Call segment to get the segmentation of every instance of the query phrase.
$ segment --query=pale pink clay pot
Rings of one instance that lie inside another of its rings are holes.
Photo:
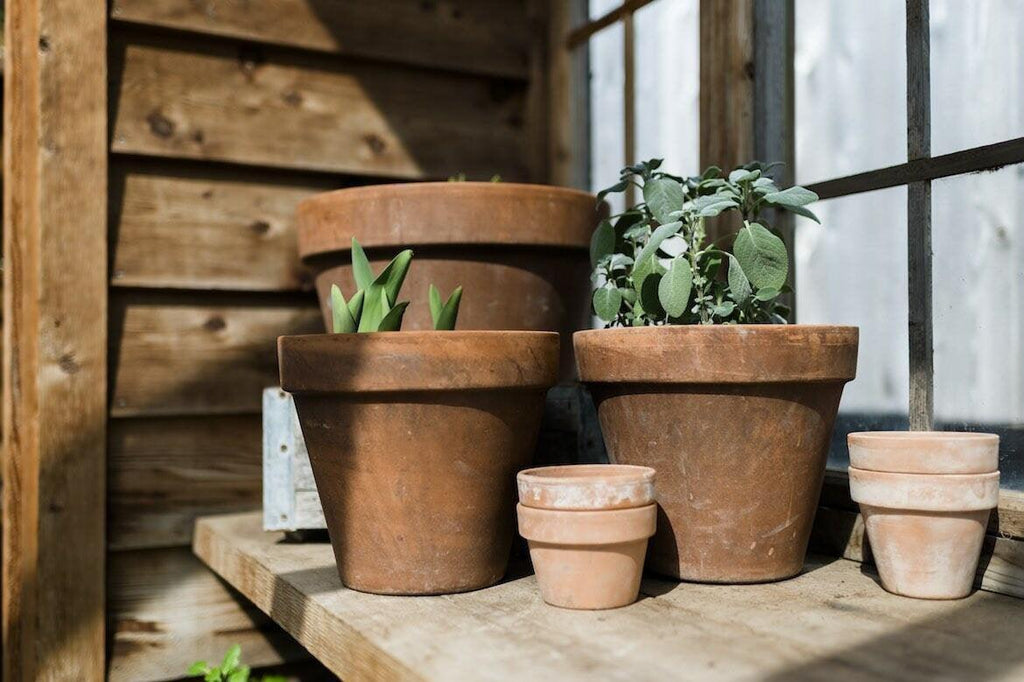
[[[873,555],[884,589],[908,597],[930,599],[955,599],[967,596],[972,589],[990,512],[998,503],[999,481],[998,464],[998,437],[991,434],[920,432],[857,433],[849,436],[851,465],[849,469],[851,496],[860,506]]]
[[[549,604],[565,608],[595,610],[621,607],[635,602],[638,596],[648,540],[655,532],[658,508],[654,502],[654,469],[621,465],[581,465],[530,469],[518,474],[520,503],[517,507],[520,534],[527,539],[542,598]]]

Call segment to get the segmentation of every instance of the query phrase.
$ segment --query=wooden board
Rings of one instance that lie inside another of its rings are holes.
[[[191,541],[195,517],[206,514],[259,509],[261,496],[260,419],[258,415],[214,416],[114,419],[109,423],[108,468],[108,548],[115,550],[179,546],[187,546]]]
[[[270,171],[259,172],[222,168],[199,163],[145,163],[121,160],[113,165],[111,176],[112,245],[112,286],[131,287],[270,291],[311,289],[310,275],[299,262],[293,220],[296,203],[310,195],[344,186],[339,179]]]
[[[311,296],[308,303],[248,296],[183,298],[149,295],[122,294],[111,300],[112,364],[111,416],[224,414],[259,413],[263,388],[278,382],[276,340],[279,335],[323,332],[323,322]],[[252,452],[258,457],[258,446]]]
[[[509,679],[608,680],[669,679],[852,680],[1018,679],[1024,676],[1024,653],[1019,646],[1019,624],[1024,612],[1024,601],[980,591],[966,600],[940,602],[905,599],[886,593],[857,563],[843,560],[813,560],[800,577],[775,584],[738,586],[683,584],[647,579],[642,586],[643,599],[630,607],[606,612],[577,612],[551,608],[541,602],[534,577],[513,578],[495,587],[461,595],[411,598],[379,597],[341,588],[328,544],[280,544],[280,534],[261,532],[259,514],[211,517],[198,521],[194,549],[198,556],[304,644],[313,655],[346,681],[404,679]]]
[[[345,55],[375,58],[429,67],[521,78],[527,76],[529,31],[522,0],[458,0],[443,2],[424,2],[420,0],[376,0],[369,2],[318,0],[279,0],[252,3],[216,0],[114,0],[111,4],[111,17],[116,20],[179,29]]]
[[[9,0],[5,6],[3,249],[3,463],[2,618],[3,680],[99,680],[104,674],[105,439],[107,359],[107,112],[106,11],[103,3],[74,0]]]
[[[279,52],[269,48],[223,44],[210,45],[141,38],[112,46],[113,98],[112,151],[167,157],[220,160],[255,165],[406,178],[447,177],[463,171],[469,178],[488,178],[497,173],[509,180],[526,178],[528,158],[525,135],[525,87],[522,83],[358,62],[328,62],[305,55]]]
[[[287,635],[274,625],[257,609],[209,571],[185,548],[113,553],[110,558],[109,589],[109,614],[111,642],[109,681],[141,682],[182,678],[190,663],[200,659],[219,661],[230,646],[236,643],[241,645],[245,662],[253,666],[273,665],[306,657],[305,652]]]

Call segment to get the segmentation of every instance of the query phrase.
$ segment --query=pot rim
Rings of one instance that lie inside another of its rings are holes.
[[[580,381],[593,383],[692,384],[717,384],[846,382],[855,379],[860,328],[855,326],[818,324],[744,324],[740,325],[667,325],[644,327],[597,329],[574,332],[573,340]]]
[[[538,467],[523,470],[517,474],[519,501],[525,506],[536,508],[570,510],[604,510],[639,507],[651,504],[655,499],[655,469],[644,466],[613,464],[581,464]]]
[[[970,474],[994,472],[998,470],[999,435],[974,432],[909,431],[866,431],[847,434],[850,453],[850,465],[858,469],[894,473],[927,474]]]
[[[646,540],[655,533],[657,521],[657,504],[622,509],[586,510],[541,509],[524,506],[520,502],[517,506],[518,529],[521,535],[530,542],[570,546],[601,546]],[[618,521],[610,528],[611,521]]]
[[[851,498],[859,504],[880,508],[933,512],[959,512],[991,509],[998,506],[999,490],[999,472],[968,474],[925,474],[880,472],[848,467]]]
[[[559,337],[558,332],[519,330],[461,330],[449,331],[422,330],[412,331],[281,336],[278,341],[281,388],[293,394],[380,393],[402,391],[456,391],[494,389],[546,389],[558,383]]]
[[[343,254],[351,250],[351,239],[354,234],[365,249],[450,245],[479,246],[517,245],[539,247],[556,247],[587,250],[593,230],[607,211],[607,202],[598,203],[595,194],[572,188],[528,183],[450,182],[433,181],[371,185],[339,189],[314,195],[298,203],[295,220],[301,259],[310,259],[328,254]],[[508,196],[517,206],[531,202],[536,205],[522,209],[531,214],[546,210],[579,211],[589,207],[591,215],[585,221],[561,220],[524,221],[495,210],[489,217],[490,229],[480,230],[479,206],[465,206],[465,216],[443,219],[422,215],[429,207],[415,206],[416,202],[428,201],[442,194],[438,203],[445,216],[458,215],[460,198],[476,198],[484,203]],[[338,229],[324,228],[325,224],[338,224]],[[400,215],[410,218],[407,223]]]

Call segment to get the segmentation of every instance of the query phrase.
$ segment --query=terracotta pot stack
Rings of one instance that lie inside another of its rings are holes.
[[[998,503],[999,483],[998,462],[998,436],[992,434],[923,432],[867,432],[849,434],[850,463],[850,489],[853,500],[859,502],[872,552],[884,589],[897,594],[924,599],[956,599],[971,593],[990,512]]]
[[[654,470],[646,467],[606,465],[581,465],[534,468],[518,474],[519,499],[518,512],[520,534],[527,539],[533,564],[544,601],[555,606],[576,609],[605,609],[625,606],[637,600],[648,540],[655,530],[657,513],[654,501]]]

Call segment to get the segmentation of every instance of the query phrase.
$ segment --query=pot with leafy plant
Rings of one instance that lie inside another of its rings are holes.
[[[300,256],[313,272],[326,326],[331,324],[330,285],[352,278],[350,246],[354,237],[364,245],[371,267],[381,268],[405,245],[417,249],[417,266],[410,274],[409,287],[423,292],[431,282],[447,292],[460,284],[473,293],[460,309],[460,324],[463,329],[526,330],[549,330],[563,333],[564,367],[572,373],[570,333],[589,326],[588,245],[594,227],[603,214],[596,212],[593,194],[559,187],[501,182],[467,182],[458,177],[455,181],[377,185],[344,189],[312,196],[299,204],[296,219]],[[432,319],[425,308],[411,308],[405,318],[406,330],[432,329]]]
[[[397,300],[412,258],[411,250],[402,251],[377,275],[355,240],[351,250],[357,291],[346,301],[338,286],[330,289],[332,334],[280,337],[278,344],[282,387],[293,395],[342,582],[352,589],[383,594],[442,594],[477,589],[496,583],[504,573],[513,536],[516,472],[530,462],[544,407],[545,392],[557,382],[559,341],[555,332],[513,331],[454,331],[462,297],[460,287],[445,301],[434,286],[429,287],[429,308],[433,330],[398,332],[408,303]]]
[[[649,549],[648,566],[658,572],[686,580],[709,582],[760,582],[787,578],[801,571],[823,477],[829,443],[843,386],[855,376],[859,330],[854,327],[785,324],[787,311],[778,298],[787,291],[788,259],[784,241],[760,218],[761,210],[774,207],[816,219],[806,206],[818,197],[802,187],[777,188],[764,164],[752,163],[726,175],[712,167],[699,177],[681,178],[662,172],[656,159],[624,169],[620,182],[607,191],[621,192],[631,183],[641,189],[644,202],[600,224],[593,237],[594,311],[610,328],[576,333],[574,341],[580,377],[594,395],[605,440],[612,462],[648,466],[658,470],[659,527]],[[707,220],[726,214],[740,214],[742,225],[726,252],[722,238],[712,242],[707,238]]]

